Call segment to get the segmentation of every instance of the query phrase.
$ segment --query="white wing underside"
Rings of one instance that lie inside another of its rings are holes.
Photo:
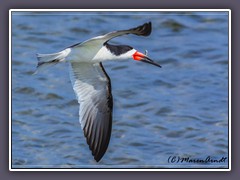
[[[96,161],[99,161],[104,154],[108,146],[110,138],[111,133],[112,121],[112,100],[110,80],[105,72],[101,63],[92,64],[88,63],[70,62],[70,76],[73,87],[78,101],[80,105],[79,114],[79,120],[81,124],[83,131],[93,155]]]

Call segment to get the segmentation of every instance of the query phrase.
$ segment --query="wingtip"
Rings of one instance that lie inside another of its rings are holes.
[[[92,156],[93,156],[95,161],[98,162],[102,159],[107,149],[108,148],[100,149],[99,151],[97,150],[91,149],[90,145],[89,147],[92,152]]]
[[[99,152],[94,155],[92,156],[94,156],[94,160],[97,162],[99,162],[103,157],[107,149],[104,150]]]
[[[96,162],[98,162],[103,158],[101,157],[97,157],[95,156],[94,158]]]
[[[142,35],[145,36],[149,36],[151,33],[152,29],[152,25],[151,21],[150,21],[146,23],[141,26],[142,30]]]

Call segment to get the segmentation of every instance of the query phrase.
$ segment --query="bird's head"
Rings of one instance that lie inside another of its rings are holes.
[[[112,45],[106,42],[105,44],[104,42],[104,48],[102,48],[102,52],[99,54],[103,54],[104,61],[105,60],[110,60],[117,59],[121,60],[132,58],[137,61],[145,62],[151,64],[152,64],[156,66],[160,67],[162,66],[152,60],[147,56],[147,51],[145,51],[145,54],[142,53],[138,51],[132,47],[127,45]]]
[[[143,62],[151,64],[157,66],[161,68],[161,65],[160,65],[152,60],[147,56],[147,52],[146,50],[144,55],[143,53],[137,51],[137,50],[133,53],[132,57],[134,60]]]

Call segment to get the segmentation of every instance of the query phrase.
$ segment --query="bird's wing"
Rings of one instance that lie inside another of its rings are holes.
[[[80,106],[79,113],[81,126],[83,130],[89,146],[96,161],[99,161],[105,153],[108,146],[111,134],[112,122],[112,107],[113,105],[111,91],[111,84],[110,80],[103,67],[101,63],[91,64],[87,63],[70,62],[70,76],[72,84]]]
[[[151,34],[151,30],[152,30],[151,26],[151,22],[147,22],[149,23],[146,23],[140,26],[126,30],[114,31],[106,34],[101,37],[106,41],[107,41],[115,37],[121,36],[127,34],[132,34],[140,36],[147,36]]]
[[[106,42],[112,39],[113,38],[124,35],[128,34],[132,34],[140,36],[147,36],[151,34],[152,27],[151,22],[149,22],[140,26],[126,30],[122,30],[116,31],[111,32],[104,35],[95,37],[81,43],[76,44],[70,47],[82,47],[84,44],[85,48],[86,46],[95,47],[100,47]]]

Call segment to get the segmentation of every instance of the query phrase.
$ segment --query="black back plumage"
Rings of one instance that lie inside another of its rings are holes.
[[[117,56],[118,56],[127,52],[133,49],[131,46],[125,45],[112,45],[106,42],[105,41],[104,45],[110,52]]]

